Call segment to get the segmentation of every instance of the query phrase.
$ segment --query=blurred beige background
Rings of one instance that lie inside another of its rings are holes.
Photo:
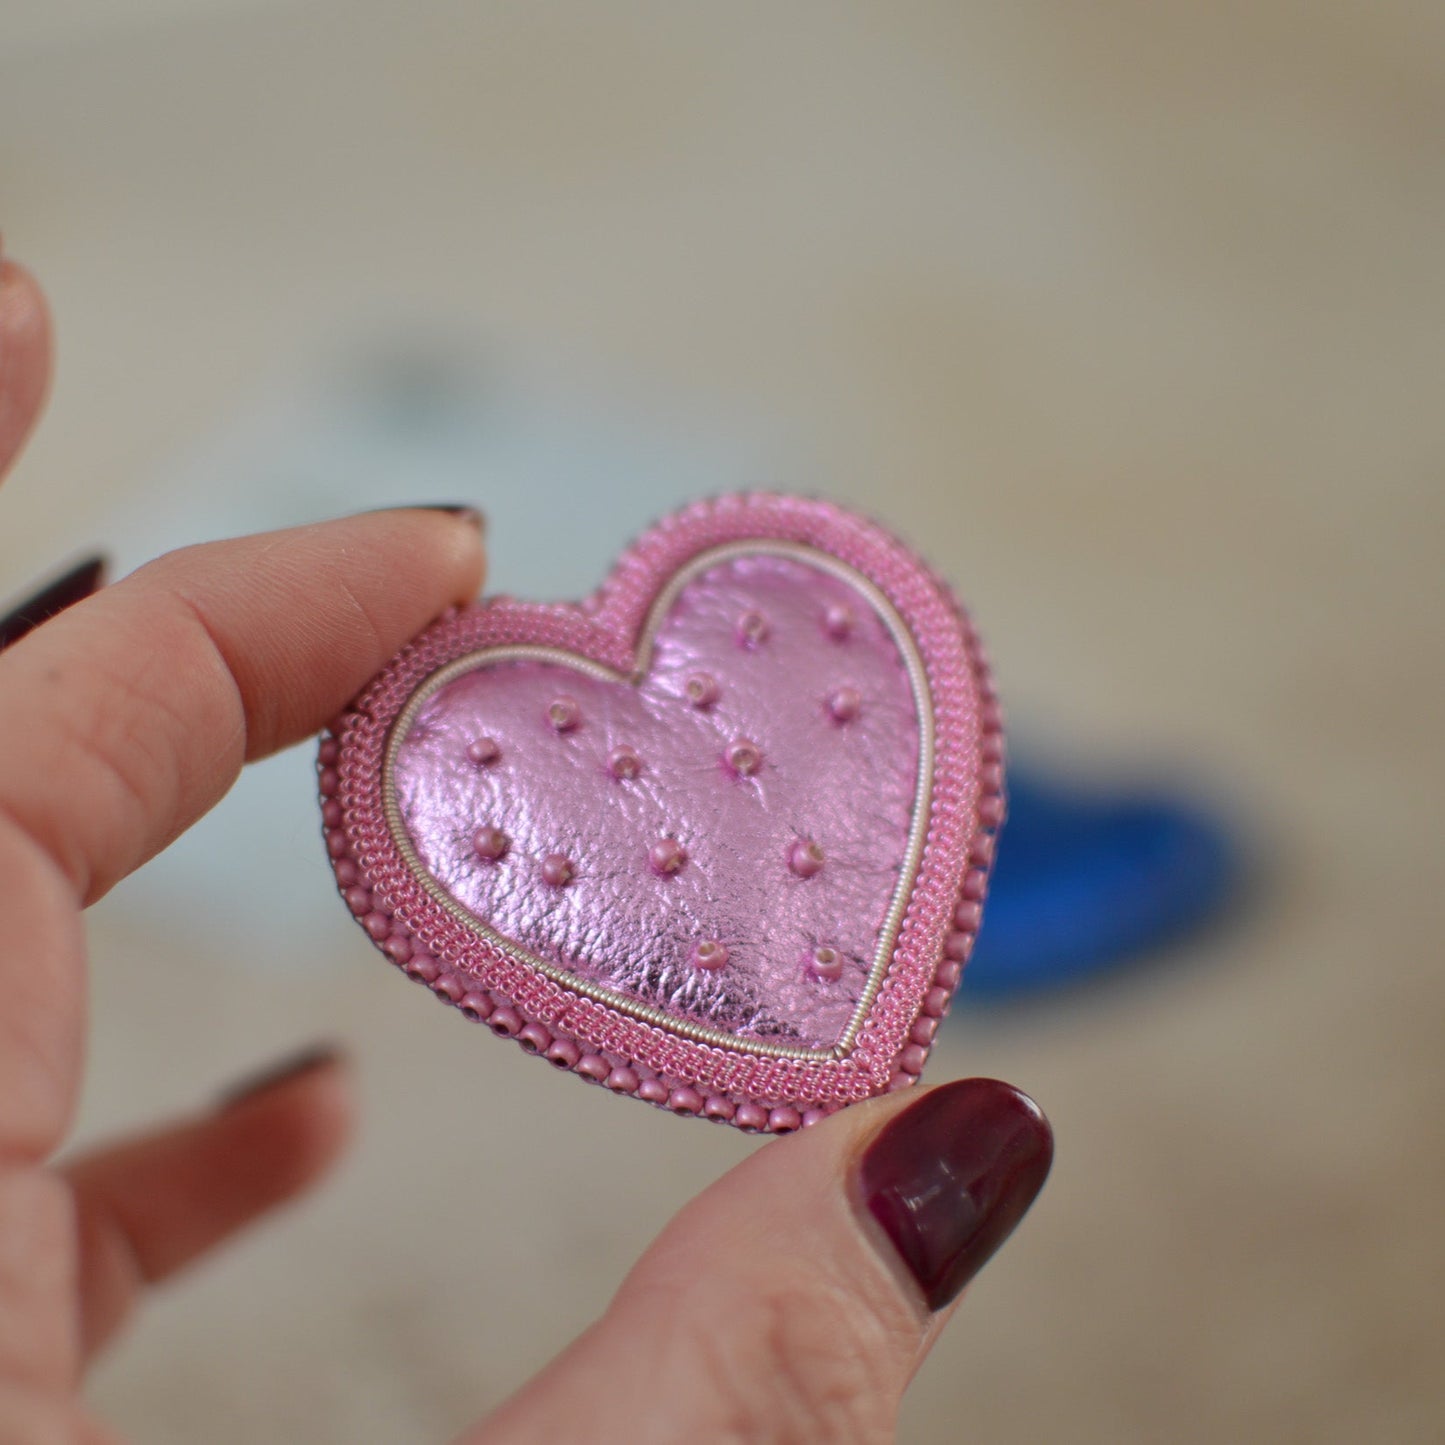
[[[361,312],[445,316],[514,357],[549,358],[778,429],[807,463],[796,480],[883,512],[957,581],[988,633],[1013,715],[1056,755],[1209,779],[1251,819],[1270,879],[1251,917],[1178,961],[1039,1008],[954,1019],[930,1075],[1002,1074],[1036,1094],[1058,1129],[1057,1170],[1033,1216],[985,1274],[909,1396],[900,1436],[909,1441],[1429,1442],[1445,1438],[1441,848],[1445,495],[1445,11],[1411,3],[730,5],[130,4],[11,2],[0,30],[0,227],[54,297],[62,362],[49,421],[5,490],[0,585],[17,585],[126,507],[151,505],[165,465],[225,422],[238,402]],[[754,1145],[611,1101],[478,1036],[381,968],[339,917],[328,956],[287,979],[246,966],[259,940],[126,907],[124,892],[95,915],[95,1038],[84,1137],[200,1100],[233,1074],[312,1036],[340,1035],[358,1054],[369,1122],[356,1154],[330,1192],[167,1294],[94,1377],[96,1403],[137,1441],[438,1442],[500,1397],[596,1314],[633,1256],[679,1203]]]

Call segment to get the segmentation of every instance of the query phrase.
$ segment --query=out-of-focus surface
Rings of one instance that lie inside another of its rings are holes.
[[[1012,712],[1054,753],[1217,781],[1256,820],[1273,878],[1252,920],[1166,966],[1030,1012],[954,1018],[930,1074],[999,1073],[1037,1094],[1059,1135],[1054,1179],[1016,1240],[987,1270],[908,1396],[904,1440],[1436,1441],[1445,1427],[1439,1356],[1445,1288],[1440,847],[1445,296],[1445,17],[1434,7],[1369,3],[1253,5],[523,6],[152,6],[130,24],[37,6],[0,46],[0,225],[54,298],[62,363],[50,418],[3,495],[0,577],[18,584],[121,513],[160,507],[169,466],[358,317],[441,320],[522,366],[555,362],[659,397],[660,427],[689,399],[787,438],[788,476],[884,515],[959,583],[988,635]],[[630,1260],[678,1204],[753,1145],[585,1090],[470,1029],[382,967],[344,918],[290,966],[287,936],[210,926],[178,895],[167,927],[144,891],[122,892],[94,916],[95,1038],[84,1137],[177,1108],[288,1044],[335,1032],[359,1053],[370,1127],[331,1192],[168,1294],[95,1377],[97,1405],[145,1442],[439,1440],[503,1394],[597,1313]],[[607,533],[570,526],[566,491],[477,477],[510,579],[554,518],[569,559],[596,552],[584,586],[678,484],[616,490]]]

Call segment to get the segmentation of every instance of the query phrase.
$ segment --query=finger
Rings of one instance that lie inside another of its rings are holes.
[[[353,1114],[345,1070],[334,1053],[312,1053],[234,1096],[207,1116],[84,1157],[65,1169],[76,1194],[82,1346],[88,1357],[122,1326],[144,1287],[167,1278],[267,1212],[314,1185],[335,1162],[349,1135]]]
[[[198,547],[170,554],[49,622],[0,656],[0,815],[8,815],[56,861],[82,901],[91,902],[195,821],[225,793],[244,760],[264,755],[318,730],[403,643],[449,604],[474,596],[483,571],[480,529],[453,515],[427,510],[403,510]]]
[[[605,1316],[547,1370],[466,1439],[474,1445],[494,1439],[626,1438],[638,1445],[689,1438],[795,1441],[892,1439],[898,1400],[959,1292],[1016,1225],[1042,1186],[1052,1157],[1052,1134],[1039,1108],[1017,1090],[991,1080],[964,1080],[903,1100],[893,1097],[857,1106],[754,1154],[683,1210],[632,1271]]]
[[[41,1160],[57,1147],[74,1107],[84,1025],[83,944],[75,902],[92,900],[193,822],[227,790],[244,758],[259,756],[319,729],[401,644],[448,604],[474,595],[483,566],[479,527],[433,510],[403,510],[175,552],[47,622],[0,656],[0,915],[7,923],[0,940],[0,1159]]]
[[[51,366],[51,326],[43,296],[30,274],[15,263],[0,259],[0,478],[7,471],[40,414],[48,388]]]

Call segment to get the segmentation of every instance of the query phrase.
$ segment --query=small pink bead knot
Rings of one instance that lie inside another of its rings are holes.
[[[827,708],[835,722],[846,723],[857,717],[861,706],[861,697],[857,689],[847,686],[843,686],[832,690],[827,699]]]
[[[739,738],[730,743],[724,754],[726,765],[738,777],[750,777],[757,773],[762,763],[762,751],[755,743],[745,738]]]
[[[716,939],[705,939],[697,943],[691,955],[694,966],[704,970],[713,971],[723,968],[728,960],[728,951],[725,945]]]
[[[842,978],[844,963],[842,956],[838,951],[830,946],[823,945],[814,949],[808,960],[809,969],[813,976],[823,982],[835,982]]]
[[[820,872],[824,865],[825,857],[821,847],[813,840],[796,840],[788,850],[788,865],[792,872],[802,878],[811,878]]]
[[[697,672],[690,675],[684,683],[684,691],[688,701],[694,708],[705,709],[711,706],[718,700],[720,693],[719,685],[713,675],[703,672]]]
[[[541,863],[541,873],[544,880],[549,886],[560,888],[571,882],[575,876],[575,870],[571,860],[565,855],[558,852],[545,856]]]
[[[660,875],[669,876],[678,872],[685,864],[688,856],[686,850],[676,839],[665,837],[653,843],[649,850],[649,861],[654,871]]]
[[[740,617],[737,626],[737,634],[740,642],[746,647],[755,648],[761,645],[770,634],[770,625],[766,616],[758,610],[749,610]]]
[[[633,748],[625,746],[619,746],[611,751],[608,760],[608,769],[612,777],[620,781],[630,781],[638,777],[642,769],[641,759]]]
[[[547,721],[552,728],[559,733],[569,732],[577,728],[581,721],[581,707],[573,697],[561,696],[549,703],[546,712]]]
[[[488,766],[496,762],[501,757],[501,749],[495,738],[484,736],[476,739],[467,745],[466,752],[469,761],[478,766]]]

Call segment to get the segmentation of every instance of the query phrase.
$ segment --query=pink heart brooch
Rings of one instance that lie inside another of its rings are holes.
[[[557,1066],[655,1105],[757,1131],[786,1132],[864,1098],[915,1082],[974,942],[1003,807],[1000,713],[976,634],[945,586],[891,535],[829,502],[749,494],[696,504],[657,525],[630,548],[599,592],[582,604],[531,604],[500,597],[447,613],[397,656],[323,736],[318,763],[326,842],[344,902],[389,959],[463,1013]]]

